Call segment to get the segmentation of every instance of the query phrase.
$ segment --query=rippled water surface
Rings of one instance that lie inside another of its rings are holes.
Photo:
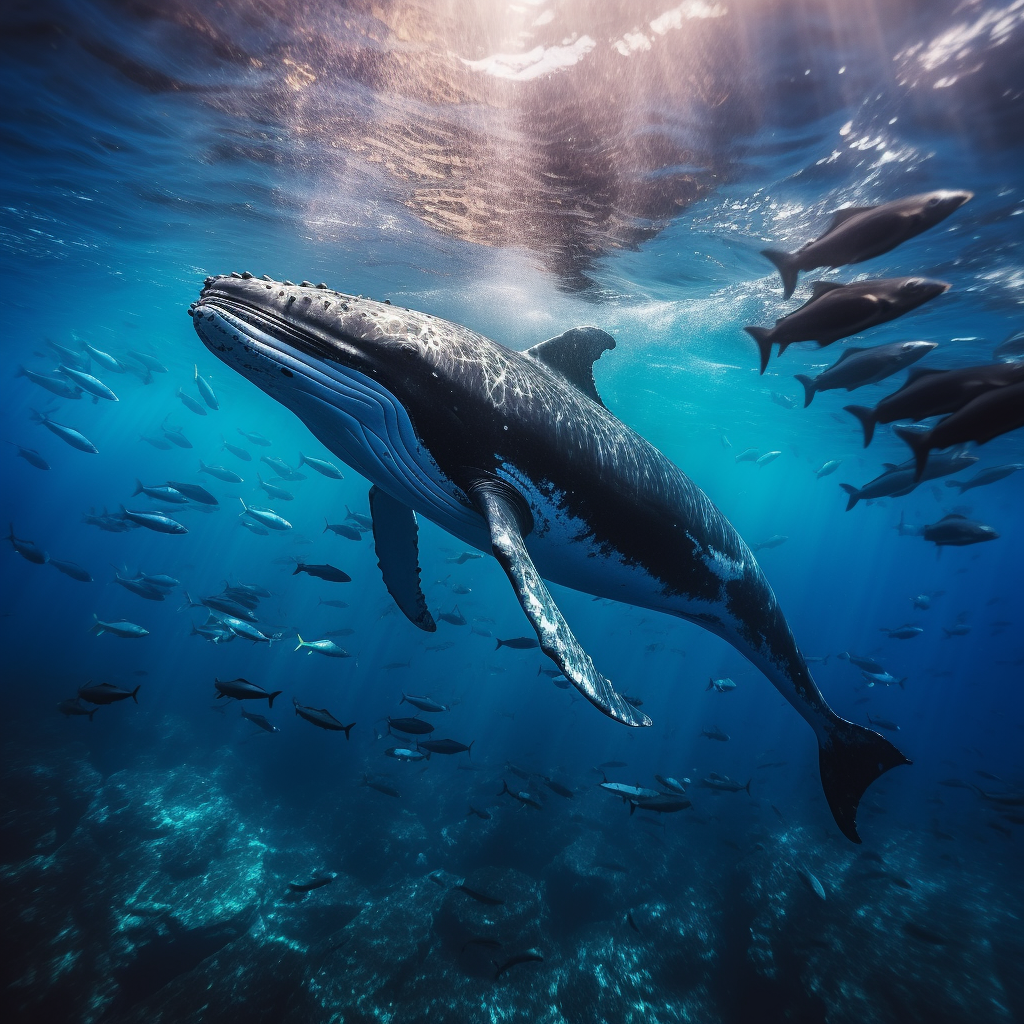
[[[1004,339],[1024,329],[1024,2],[524,0],[514,3],[41,1],[0,7],[0,259],[4,288],[1,521],[49,556],[43,565],[5,544],[0,608],[4,655],[0,863],[5,1018],[24,1022],[246,1021],[843,1022],[1024,1020],[1022,897],[1024,472],[961,493],[949,482],[1024,460],[1020,429],[973,448],[970,470],[849,509],[841,483],[861,487],[909,451],[886,426],[868,448],[845,404],[875,405],[906,377],[805,399],[795,374],[815,376],[848,349],[912,338],[939,344],[919,365],[940,370],[989,362]],[[878,727],[913,761],[873,784],[859,807],[860,846],[842,836],[822,795],[812,731],[740,652],[692,623],[555,585],[555,600],[597,667],[654,720],[651,729],[628,729],[599,714],[536,649],[495,648],[496,640],[534,635],[499,564],[420,518],[421,581],[438,631],[424,634],[402,616],[381,580],[364,479],[323,446],[294,415],[206,350],[187,315],[208,276],[237,272],[312,283],[430,313],[520,351],[578,325],[597,325],[616,340],[593,371],[605,406],[679,465],[753,548],[825,699],[848,720]],[[911,314],[824,349],[799,343],[760,369],[747,325],[768,325],[810,297],[810,282],[908,276],[938,278],[951,289]],[[822,232],[833,212],[938,189],[968,189],[974,198],[935,228],[866,263],[805,274],[790,302],[762,248],[793,250]],[[419,715],[472,751],[408,764],[389,757],[388,718],[414,714],[402,694],[429,694],[449,710]],[[274,643],[206,639],[207,599],[241,583],[261,588],[253,617]],[[120,361],[86,364],[120,400],[60,397],[32,381],[87,345]],[[599,788],[603,777],[632,787],[683,778],[691,808],[655,815]],[[993,543],[937,549],[910,528],[962,514],[999,532]],[[214,681],[242,677],[280,694],[260,727],[215,693]],[[172,505],[132,491],[174,480],[204,486],[218,502]],[[122,506],[171,514],[188,533],[116,528]],[[104,707],[73,700],[80,687],[106,681],[138,694]],[[252,532],[238,499],[285,515],[290,531]],[[293,715],[293,700],[355,724],[347,739]],[[99,453],[81,452],[33,420],[37,413],[78,430]],[[173,578],[150,600],[116,582],[146,574]],[[95,619],[143,626],[139,640],[89,632]],[[294,573],[297,562],[342,568],[349,584]],[[871,686],[848,654],[877,661],[894,681]],[[329,659],[296,644],[330,638],[351,656]],[[300,465],[300,455],[339,463],[343,481]],[[211,383],[218,408],[202,400],[195,375]]]

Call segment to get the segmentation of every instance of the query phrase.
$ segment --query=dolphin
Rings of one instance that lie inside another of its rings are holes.
[[[649,726],[651,719],[616,692],[573,634],[544,581],[682,617],[725,639],[767,676],[817,735],[822,788],[840,830],[857,843],[856,812],[860,798],[874,779],[909,760],[881,734],[838,717],[819,693],[774,594],[746,543],[702,491],[660,452],[611,414],[594,386],[593,363],[616,342],[598,327],[578,327],[523,352],[512,351],[462,326],[418,312],[328,289],[237,274],[209,278],[188,312],[206,348],[296,414],[326,448],[369,480],[374,543],[385,584],[404,615],[425,632],[437,629],[420,587],[416,511],[470,547],[495,555],[546,653],[575,687],[606,715],[628,726]]]

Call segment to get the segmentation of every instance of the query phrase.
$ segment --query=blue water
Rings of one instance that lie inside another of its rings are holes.
[[[15,1021],[243,1020],[1024,1020],[1020,805],[992,803],[949,778],[1012,796],[1022,788],[1022,473],[959,496],[941,480],[849,512],[839,482],[862,485],[908,451],[886,427],[867,450],[845,403],[874,404],[904,379],[818,396],[806,410],[795,375],[829,367],[845,347],[794,346],[758,376],[756,347],[742,329],[789,311],[762,247],[794,248],[819,232],[832,210],[939,188],[971,189],[976,197],[937,228],[868,263],[802,277],[845,281],[920,273],[952,284],[946,296],[845,346],[920,337],[940,343],[922,366],[978,364],[1023,324],[1024,12],[1019,3],[790,4],[574,5],[532,1],[503,10],[431,5],[37,3],[2,12],[0,257],[5,294],[0,438],[39,451],[52,468],[43,472],[3,447],[0,520],[56,558],[77,561],[95,580],[83,584],[5,549],[0,607],[3,649],[5,1000]],[[604,404],[684,469],[750,543],[786,536],[757,555],[805,656],[832,707],[862,725],[870,713],[900,726],[888,734],[913,761],[873,785],[860,807],[861,849],[842,839],[820,791],[813,734],[767,681],[733,649],[692,624],[555,587],[557,602],[597,666],[655,720],[651,730],[626,730],[550,679],[538,651],[494,650],[494,639],[531,635],[506,578],[492,558],[450,564],[463,546],[421,518],[421,577],[432,612],[460,609],[470,623],[421,634],[398,611],[382,584],[373,545],[322,531],[367,506],[368,483],[344,466],[345,479],[280,480],[259,457],[336,459],[285,409],[207,353],[186,314],[207,275],[241,271],[314,282],[435,314],[520,350],[581,323],[603,327],[618,343],[594,368]],[[156,357],[167,373],[96,372],[120,401],[59,400],[15,371],[53,372],[59,360],[46,341]],[[183,510],[187,536],[103,532],[82,520],[88,510],[175,509],[132,495],[135,481],[201,483],[219,498],[216,511]],[[403,690],[453,704],[434,734],[473,743],[472,753],[416,765],[386,759],[386,716],[410,713]],[[213,644],[189,632],[206,617],[189,605],[228,582],[268,588],[257,615],[278,642]],[[692,808],[649,826],[597,785],[601,761],[626,761],[609,779],[649,787],[655,773],[692,779]],[[213,680],[243,677],[284,694],[266,714],[281,732],[267,736],[214,698]],[[998,541],[941,551],[896,525],[930,523],[955,510],[994,526]],[[90,679],[140,690],[89,719],[56,710]],[[112,566],[181,580],[163,603],[144,600],[114,583]],[[240,499],[285,514],[293,530],[257,537],[239,525]],[[978,448],[975,470],[1024,460],[1020,430]],[[347,742],[292,715],[292,698],[357,724]],[[905,685],[868,689],[844,651],[873,656]],[[30,418],[34,408],[84,433],[100,454],[77,452]],[[341,628],[350,659],[327,659],[294,646]],[[301,900],[281,897],[287,882],[329,869],[339,878]],[[213,385],[220,407],[199,417],[175,393],[197,398],[195,369]],[[343,567],[347,585],[292,574],[293,558]],[[149,629],[142,640],[90,634],[93,616]],[[495,796],[505,779],[545,796],[541,812]],[[751,783],[749,797],[699,787],[710,771]],[[545,957],[493,979],[491,964],[530,947]],[[181,428],[193,447],[157,450],[140,437]],[[506,903],[479,905],[451,887],[462,879]],[[200,459],[245,477],[239,486],[198,474]],[[863,848],[879,853],[888,875],[864,881]],[[783,454],[765,467],[734,460],[746,447]],[[294,493],[294,501],[267,500],[255,474]],[[471,935],[497,937],[502,949],[459,948]],[[882,628],[922,625],[916,639],[888,639]],[[542,785],[546,775],[574,789],[572,803]],[[399,789],[399,800],[360,784],[368,777]],[[705,688],[722,676],[738,685],[725,695]],[[251,452],[249,463],[222,449],[223,439]],[[265,434],[269,449],[245,441],[238,429]],[[841,468],[819,481],[813,471],[832,458]]]

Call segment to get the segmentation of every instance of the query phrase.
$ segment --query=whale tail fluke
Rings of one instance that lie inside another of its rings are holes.
[[[856,405],[844,406],[844,410],[852,414],[860,421],[864,434],[864,448],[868,447],[872,440],[876,423],[873,409]]]
[[[815,379],[802,374],[798,374],[794,376],[803,386],[805,393],[805,397],[804,408],[808,407],[811,403],[816,392]]]
[[[819,740],[819,764],[822,787],[827,801],[837,824],[846,837],[856,844],[861,842],[856,826],[856,815],[860,799],[872,782],[894,767],[912,763],[899,749],[875,731],[837,718],[830,727],[824,740]]]
[[[775,265],[780,274],[784,289],[783,299],[788,299],[793,295],[797,282],[798,274],[797,259],[791,254],[780,250],[766,249],[760,252]]]
[[[760,374],[763,375],[767,367],[771,353],[771,330],[766,328],[755,326],[748,326],[743,329],[754,339],[758,346],[760,354]]]

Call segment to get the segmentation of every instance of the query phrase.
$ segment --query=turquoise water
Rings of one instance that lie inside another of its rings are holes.
[[[429,6],[36,4],[4,13],[0,249],[6,298],[0,438],[38,451],[52,468],[43,472],[4,447],[1,513],[16,535],[89,571],[87,584],[7,552],[3,561],[5,812],[6,997],[16,1020],[610,1020],[1021,1020],[1021,727],[1021,473],[959,496],[941,480],[849,512],[839,482],[862,485],[908,450],[886,427],[868,449],[845,404],[874,405],[906,374],[857,391],[820,393],[806,410],[795,373],[818,373],[850,346],[915,338],[939,343],[921,365],[943,368],[983,363],[1022,323],[1022,11],[1007,3],[807,6],[692,3],[676,8],[528,3],[503,9]],[[554,587],[557,602],[597,666],[655,720],[651,730],[623,729],[546,675],[538,651],[494,650],[495,640],[532,632],[493,558],[451,564],[463,546],[421,518],[420,564],[430,610],[460,610],[469,622],[423,635],[402,617],[382,584],[372,543],[322,531],[367,508],[368,483],[344,466],[344,479],[281,480],[259,457],[335,459],[295,417],[206,351],[186,314],[208,275],[235,271],[313,282],[432,313],[518,350],[585,323],[616,338],[594,369],[604,404],[681,467],[751,544],[786,537],[757,556],[804,653],[827,700],[853,722],[875,715],[914,763],[876,782],[860,807],[861,848],[840,836],[821,793],[812,734],[771,685],[731,647],[689,623]],[[841,281],[918,274],[950,282],[950,292],[906,317],[824,350],[797,344],[760,374],[746,324],[768,324],[791,309],[761,248],[793,248],[819,233],[832,211],[940,188],[970,189],[975,198],[936,228],[867,263],[802,277]],[[159,360],[167,373],[95,372],[120,401],[60,400],[15,371],[54,372],[59,358],[47,339],[75,350],[86,343],[129,364],[131,349]],[[83,513],[174,507],[132,497],[136,481],[201,483],[220,504],[181,512],[185,535],[100,531]],[[473,743],[472,754],[406,765],[383,756],[403,690],[451,704],[435,734]],[[207,616],[190,606],[229,582],[266,587],[257,618],[280,641],[211,643],[189,632]],[[608,779],[649,787],[655,774],[691,779],[692,808],[650,824],[597,786],[604,761]],[[266,715],[281,731],[269,736],[214,697],[213,680],[242,677],[284,694]],[[998,541],[944,551],[896,526],[932,523],[954,510],[995,527]],[[56,709],[91,679],[140,691],[88,718]],[[164,601],[145,600],[114,582],[114,567],[180,580]],[[288,516],[288,534],[254,535],[239,524],[240,498]],[[1024,461],[1019,430],[977,448],[975,470]],[[292,715],[292,698],[356,724],[348,742]],[[869,688],[841,651],[873,657],[905,685]],[[83,432],[99,454],[77,451],[30,418],[33,408]],[[144,626],[142,640],[91,635],[92,616]],[[294,647],[335,630],[350,659],[329,659]],[[343,568],[351,584],[292,575],[295,559]],[[283,895],[288,882],[330,869],[339,877],[302,899]],[[540,812],[496,796],[504,780],[545,796]],[[212,384],[220,408],[191,412],[196,371]],[[493,979],[492,965],[530,947],[544,956]],[[751,785],[749,795],[700,787],[711,771]],[[181,429],[193,447],[153,448],[163,426]],[[199,473],[200,459],[244,477],[238,485]],[[746,448],[782,453],[766,466],[735,460]],[[462,881],[505,902],[482,905],[453,887]],[[907,623],[925,631],[906,641],[880,631]],[[269,500],[256,473],[295,497]],[[573,789],[572,802],[544,786],[547,777]],[[369,778],[399,790],[398,800],[363,784]],[[705,689],[723,676],[738,684],[727,694]]]

